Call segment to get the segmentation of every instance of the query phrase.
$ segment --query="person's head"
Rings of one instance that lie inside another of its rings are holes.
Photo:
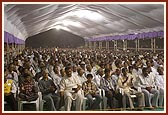
[[[154,66],[154,62],[151,58],[150,62],[152,67]]]
[[[111,75],[110,71],[111,73],[110,69],[108,69],[106,68],[104,72],[105,72],[105,76],[108,77],[112,76]]]
[[[163,75],[163,67],[159,67],[158,66],[157,71],[159,74],[159,75]]]
[[[28,61],[24,63],[24,67],[28,69],[32,68],[31,67],[31,65],[29,61]]]
[[[121,73],[121,71],[118,67],[115,72],[115,74],[119,76]]]
[[[29,74],[25,73],[24,76],[26,82],[30,82],[32,78]]]
[[[89,63],[86,67],[87,71],[91,72],[92,68],[92,67]]]
[[[54,67],[55,62],[52,58],[50,61],[49,59],[50,65],[53,65]]]
[[[152,68],[151,67],[147,67],[148,71],[148,73],[152,72]]]
[[[80,64],[80,66],[84,71],[85,69],[85,62],[83,60]]]
[[[138,70],[138,66],[135,64],[137,63],[133,64],[133,69],[134,69]]]
[[[23,68],[23,72],[24,74],[29,72],[30,71],[26,68]]]
[[[97,65],[96,64],[93,60],[93,62],[91,62],[91,66],[93,67]]]
[[[21,66],[19,66],[18,70],[20,73],[21,74],[25,73],[24,72],[24,68]]]
[[[131,74],[133,70],[133,66],[129,66],[129,71]]]
[[[8,68],[9,72],[11,72],[15,70],[15,66],[12,64],[10,64]]]
[[[64,69],[61,69],[60,72],[60,73],[63,78],[66,74]]]
[[[42,74],[43,78],[48,78],[48,74],[49,74],[47,70],[43,70],[45,71],[42,71]]]
[[[87,74],[86,78],[87,76],[87,81],[90,82],[92,81],[93,77],[93,75],[91,74]]]
[[[79,76],[82,76],[84,74],[84,70],[81,68],[79,68],[78,71]]]
[[[115,62],[115,64],[117,68],[121,68],[122,66],[122,61],[119,59],[118,58]]]
[[[111,64],[107,63],[105,64],[105,68],[110,69],[110,65]]]
[[[128,71],[127,68],[122,68],[122,72],[124,76],[126,76]]]
[[[74,63],[73,68],[73,72],[76,72],[77,71],[77,67]]]
[[[33,59],[35,62],[38,62],[38,57],[34,56]]]
[[[148,76],[148,72],[149,74],[148,69],[149,68],[145,67],[143,68],[142,69],[142,73],[145,77]]]
[[[5,79],[3,80],[6,80],[9,73],[9,72],[8,68],[4,68],[4,77]]]
[[[97,72],[100,76],[103,76],[104,74],[104,70],[101,68],[99,68]]]
[[[19,64],[17,59],[15,59],[13,63],[14,63],[14,65],[18,66]]]
[[[45,64],[42,60],[39,64],[40,69],[41,68],[44,68],[45,66]]]
[[[105,63],[104,62],[100,62],[99,66],[104,69],[105,67]]]
[[[59,74],[59,71],[58,66],[54,66],[54,68],[53,69],[56,74]]]
[[[128,62],[126,60],[123,64],[123,65],[125,68],[128,67]]]
[[[150,61],[146,61],[146,63],[147,67],[151,67],[151,62]]]
[[[65,66],[65,72],[67,76],[67,77],[71,77],[72,75],[72,67],[71,66],[67,66],[66,68]]]

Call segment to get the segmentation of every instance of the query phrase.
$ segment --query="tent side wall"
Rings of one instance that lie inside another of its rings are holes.
[[[10,63],[10,58],[14,57],[22,51],[25,47],[25,36],[26,38],[25,34],[24,36],[22,32],[18,30],[16,26],[12,24],[9,20],[7,20],[5,13],[4,16],[4,32],[3,30],[4,34],[3,38],[4,46],[4,58],[8,59],[7,60],[6,64],[7,63]]]

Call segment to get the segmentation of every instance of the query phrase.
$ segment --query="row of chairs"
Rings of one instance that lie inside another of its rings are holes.
[[[18,101],[18,110],[21,111],[23,110],[23,104],[29,104],[33,103],[36,104],[36,110],[39,111],[43,111],[43,107],[45,102],[46,101],[42,99],[42,95],[41,92],[38,92],[38,96],[39,95],[37,99],[38,100],[27,102],[29,101]],[[107,102],[107,97],[105,95],[105,91],[103,89],[99,89],[100,95],[102,96],[102,100],[99,106],[100,106],[100,110],[104,110],[108,107]],[[86,110],[87,102],[88,101],[86,97],[84,97],[82,108],[83,112],[84,111]],[[131,97],[133,100],[136,98],[136,95],[132,94]],[[124,90],[120,89],[120,93],[123,93],[123,91]],[[141,89],[139,89],[137,90],[141,92]],[[95,99],[94,97],[93,100]]]
[[[18,111],[22,111],[23,109],[23,105],[26,104],[35,104],[36,106],[36,110],[39,111],[43,111],[43,107],[45,102],[46,101],[42,99],[42,95],[41,92],[38,92],[38,96],[37,100],[33,101],[28,102],[30,101],[24,101],[18,100]],[[105,108],[107,105],[107,98],[105,96],[104,90],[99,89],[100,94],[103,98],[103,99],[99,106],[100,106],[100,110]],[[88,98],[84,97],[82,108],[84,110],[86,110],[87,103],[87,99]],[[95,99],[94,97],[93,100]]]

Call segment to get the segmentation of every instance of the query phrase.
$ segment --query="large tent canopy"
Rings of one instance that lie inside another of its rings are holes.
[[[29,37],[54,28],[61,29],[72,33],[87,39],[100,36],[108,36],[123,35],[139,33],[145,32],[162,31],[164,30],[164,4],[149,4],[151,3],[146,4],[140,3],[141,4],[133,3],[129,4],[117,3],[106,4],[98,3],[91,3],[87,4],[79,3],[74,3],[70,4],[64,3],[59,3],[61,4],[55,3],[50,4],[48,3],[36,3],[18,4],[4,3],[4,31],[8,32],[8,33],[12,34],[18,38],[24,40]]]

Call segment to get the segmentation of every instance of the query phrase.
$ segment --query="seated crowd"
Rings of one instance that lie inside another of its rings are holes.
[[[85,99],[87,100],[87,110],[91,110],[112,109],[119,108],[122,110],[128,109],[133,110],[139,108],[135,110],[142,110],[146,108],[153,110],[156,108],[164,106],[164,86],[165,82],[164,69],[164,56],[163,52],[155,53],[150,53],[146,51],[137,53],[133,55],[133,52],[126,52],[122,51],[118,52],[113,51],[82,49],[59,49],[53,48],[49,49],[26,49],[20,54],[13,58],[10,64],[4,66],[4,99],[14,112],[18,110],[17,105],[17,101],[28,101],[28,102],[36,100],[39,97],[38,92],[41,92],[43,100],[46,106],[45,110],[52,111],[61,111],[63,107],[65,111],[71,111],[73,107],[77,111],[82,111],[82,106]],[[103,97],[107,98],[107,106],[100,109],[99,105],[103,102]],[[134,94],[135,98],[132,97]]]

